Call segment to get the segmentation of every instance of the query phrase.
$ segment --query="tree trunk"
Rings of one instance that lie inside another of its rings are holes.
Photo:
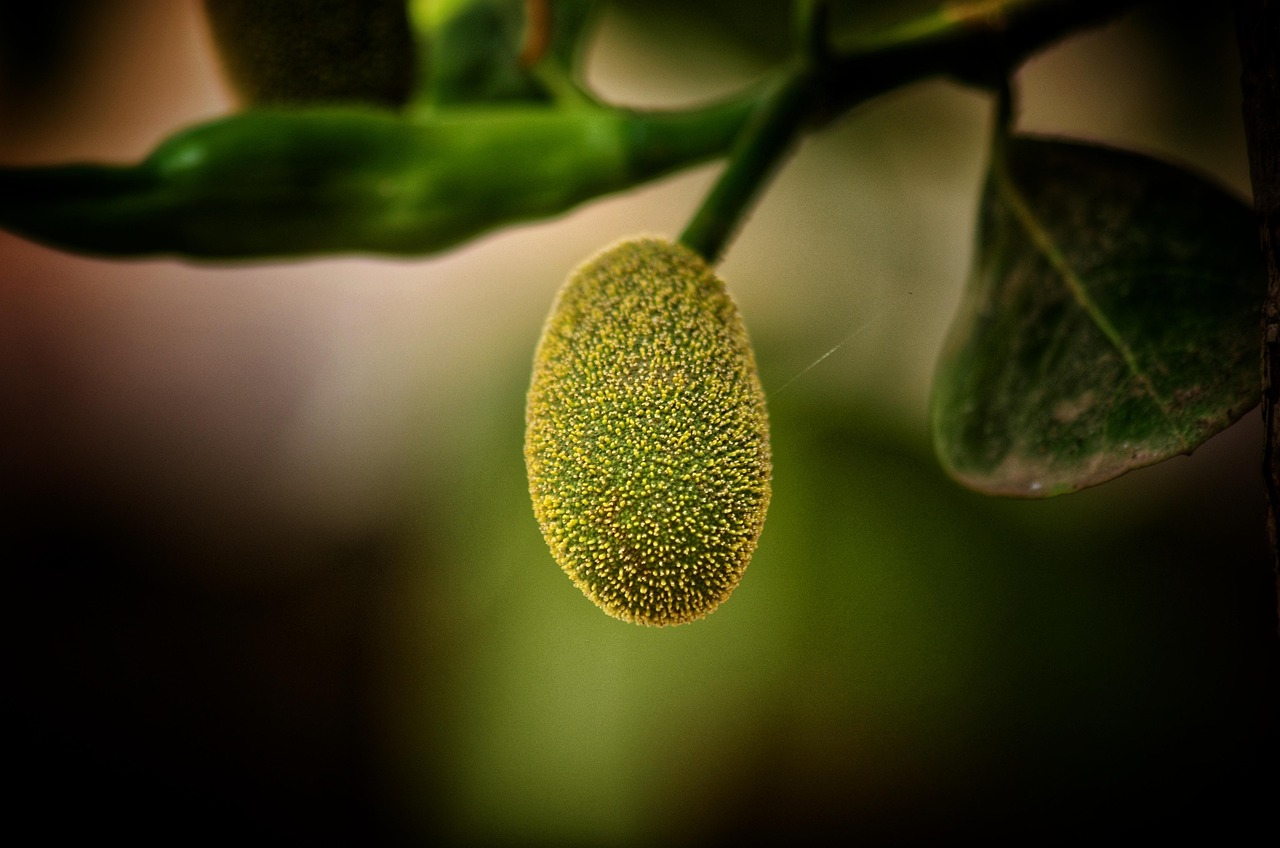
[[[1280,536],[1276,533],[1280,509],[1280,0],[1237,0],[1235,7],[1242,64],[1243,114],[1249,153],[1252,188],[1258,220],[1260,245],[1268,276],[1268,290],[1262,313],[1262,410],[1265,434],[1263,471],[1267,494],[1267,528],[1277,580],[1277,619],[1280,623]]]

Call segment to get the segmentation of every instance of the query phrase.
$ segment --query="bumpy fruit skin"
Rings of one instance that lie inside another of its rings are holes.
[[[636,239],[610,248],[579,267],[561,290],[539,341],[528,399],[525,455],[535,515],[554,557],[579,588],[612,617],[647,625],[671,625],[698,619],[713,611],[736,587],[756,546],[770,498],[771,461],[766,405],[753,354],[741,317],[723,284],[701,258],[687,248],[657,239]]]

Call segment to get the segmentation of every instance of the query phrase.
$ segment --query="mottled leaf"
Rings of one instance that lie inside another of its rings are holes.
[[[1038,497],[1072,492],[1193,449],[1235,421],[1259,399],[1259,317],[1265,287],[1250,209],[1244,203],[1185,171],[1144,156],[1103,147],[1015,136],[998,146],[983,194],[974,267],[935,378],[932,401],[934,441],[943,464],[962,483],[991,494]]]

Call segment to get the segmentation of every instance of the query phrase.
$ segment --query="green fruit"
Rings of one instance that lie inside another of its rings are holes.
[[[416,75],[415,47],[403,0],[205,0],[205,8],[218,51],[233,86],[246,102],[257,105],[291,105],[341,103],[365,103],[399,107],[407,101]]]
[[[724,285],[699,256],[682,246],[655,239],[638,239],[615,246],[582,265],[566,282],[547,321],[536,354],[528,399],[525,455],[535,515],[553,555],[579,588],[612,617],[649,625],[677,624],[701,618],[715,609],[735,588],[757,544],[770,496],[771,459],[765,398],[743,322]]]

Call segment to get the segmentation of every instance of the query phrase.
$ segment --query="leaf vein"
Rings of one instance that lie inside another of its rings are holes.
[[[1001,165],[997,181],[998,189],[1020,225],[1061,277],[1069,293],[1118,352],[1128,369],[1154,403],[1173,434],[1183,446],[1191,444],[1188,434],[1178,424],[1173,413],[1172,404],[1162,396],[1139,363],[1136,356],[1117,329],[1091,298],[1083,282],[1070,265],[1054,238],[1039,222],[1035,214],[1015,184],[1006,166]]]

